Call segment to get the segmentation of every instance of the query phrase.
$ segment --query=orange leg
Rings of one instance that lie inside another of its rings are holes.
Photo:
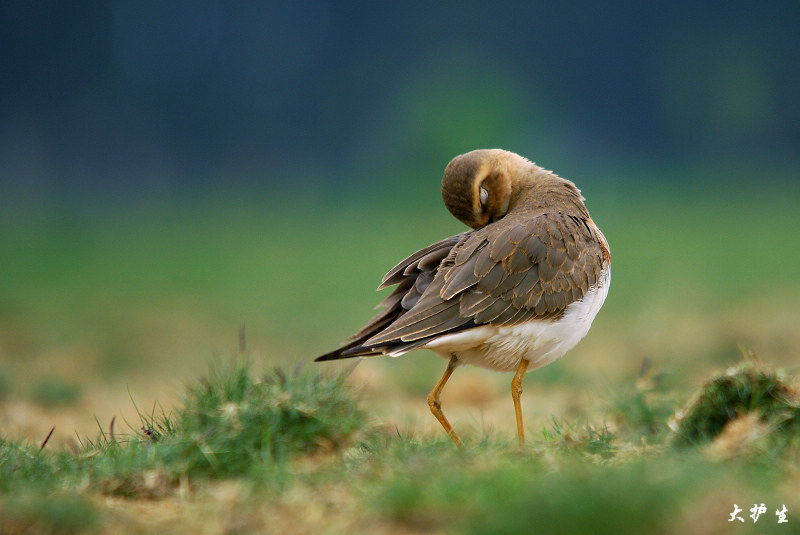
[[[461,441],[444,415],[441,409],[440,395],[446,383],[458,365],[458,359],[454,356],[452,356],[443,375],[432,391],[428,396],[427,401],[433,414],[441,424],[448,435],[454,442],[457,446],[461,446]]]
[[[520,396],[522,392],[522,381],[528,367],[529,361],[525,359],[521,360],[511,384],[511,391],[514,404],[519,442],[520,446],[524,446],[525,441],[522,414],[520,402]]]

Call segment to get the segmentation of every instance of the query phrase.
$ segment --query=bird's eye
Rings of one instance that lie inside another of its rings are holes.
[[[480,197],[480,202],[481,206],[485,207],[487,203],[489,194],[487,189],[486,189],[482,186],[481,185],[479,193]]]

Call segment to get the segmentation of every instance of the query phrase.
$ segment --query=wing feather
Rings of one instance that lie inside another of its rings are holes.
[[[557,213],[544,213],[533,217],[504,218],[484,227],[444,239],[409,256],[387,273],[380,288],[397,284],[393,293],[382,302],[388,307],[373,319],[342,348],[319,358],[326,359],[359,355],[400,354],[422,346],[435,337],[484,324],[515,325],[535,318],[544,319],[558,317],[573,302],[582,298],[596,282],[608,253],[584,218]]]

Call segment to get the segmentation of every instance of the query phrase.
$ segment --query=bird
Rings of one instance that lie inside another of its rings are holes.
[[[384,276],[378,290],[393,286],[394,290],[376,308],[384,309],[337,349],[317,357],[315,361],[385,355],[397,357],[417,349],[428,349],[448,361],[445,371],[427,398],[429,408],[456,446],[463,443],[442,411],[440,394],[457,366],[471,365],[502,372],[514,372],[511,387],[519,444],[524,447],[525,439],[520,399],[524,374],[559,359],[587,334],[609,291],[611,258],[608,241],[590,216],[579,188],[573,183],[515,153],[501,149],[479,149],[454,157],[445,168],[441,188],[443,202],[451,214],[471,229],[436,242],[403,259]]]

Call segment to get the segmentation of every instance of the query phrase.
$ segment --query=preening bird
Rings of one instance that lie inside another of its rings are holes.
[[[322,361],[354,357],[398,356],[423,347],[448,360],[445,372],[428,397],[429,408],[456,445],[462,443],[441,410],[440,393],[458,365],[469,364],[498,371],[515,372],[511,385],[519,442],[525,444],[520,398],[524,373],[550,363],[564,355],[586,335],[609,290],[611,257],[607,240],[591,218],[576,185],[516,154],[500,149],[474,150],[453,159],[445,169],[441,190],[445,206],[457,218],[472,229],[444,239],[413,253],[384,275],[380,289],[395,285],[395,289],[381,304],[385,309],[345,342],[343,346],[316,359]]]

